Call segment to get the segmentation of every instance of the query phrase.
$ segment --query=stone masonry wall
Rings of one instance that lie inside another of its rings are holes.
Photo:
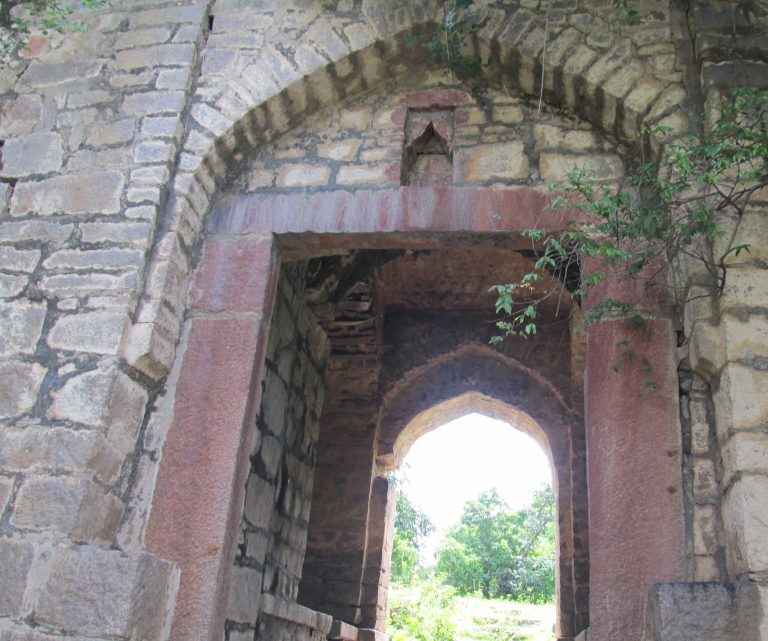
[[[328,350],[327,339],[303,301],[302,285],[305,271],[301,266],[283,268],[270,332],[261,406],[255,428],[257,434],[251,459],[252,465],[245,492],[245,504],[227,615],[227,640],[251,638],[259,622],[260,603],[262,592],[289,602],[296,602],[304,557],[313,486],[314,465],[324,390],[323,382]],[[270,628],[281,627],[277,621],[271,621]],[[278,633],[273,631],[265,638],[271,639]]]
[[[403,181],[401,143],[408,136],[402,96],[418,67],[428,70],[417,89],[451,84],[427,60],[423,45],[439,2],[243,2],[231,0],[177,4],[163,0],[134,0],[83,15],[86,32],[35,37],[30,49],[0,71],[0,461],[0,639],[91,638],[166,638],[178,577],[174,566],[142,549],[157,467],[162,464],[162,433],[148,430],[165,395],[185,316],[188,282],[210,206],[221,186],[244,191],[374,187]],[[666,124],[680,131],[712,104],[721,88],[744,82],[766,82],[766,3],[691,2],[685,11],[663,2],[640,2],[647,21],[633,28],[613,29],[601,2],[478,2],[475,47],[493,62],[485,76],[493,88],[486,103],[461,93],[454,108],[454,184],[547,181],[546,154],[568,159],[589,133],[569,115],[536,122],[538,83],[544,77],[543,102],[587,121],[594,134],[612,136],[623,144],[596,152],[620,152],[642,124]],[[766,200],[763,196],[748,213],[739,233],[753,244],[753,252],[736,259],[720,305],[687,307],[682,340],[695,376],[685,416],[691,415],[691,577],[748,580],[764,585],[768,571],[768,531],[760,509],[768,484],[764,257]],[[271,151],[258,149],[306,120],[308,128],[275,144]],[[717,512],[720,495],[724,502],[722,529]]]

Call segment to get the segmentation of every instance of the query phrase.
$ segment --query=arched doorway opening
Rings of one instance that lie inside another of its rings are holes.
[[[298,596],[300,603],[365,628],[383,629],[385,623],[391,538],[387,529],[395,505],[386,475],[396,467],[416,438],[451,418],[475,410],[512,422],[533,436],[550,458],[557,481],[559,529],[558,629],[562,637],[575,636],[588,622],[588,536],[584,424],[581,409],[582,336],[573,333],[571,322],[578,311],[566,295],[542,311],[542,331],[529,341],[507,341],[498,350],[487,342],[495,331],[490,284],[511,281],[529,265],[529,260],[513,250],[469,244],[455,248],[407,251],[386,255],[374,252],[356,262],[365,267],[354,278],[337,275],[336,280],[354,283],[338,303],[338,309],[359,310],[369,305],[368,318],[352,319],[351,313],[321,322],[330,336],[331,354],[325,380],[325,400],[320,425],[306,554]],[[369,321],[370,336],[350,336],[349,327]]]
[[[557,526],[551,457],[535,439],[503,418],[490,418],[494,408],[506,409],[500,402],[469,394],[459,405],[468,407],[446,423],[438,419],[434,427],[417,438],[394,477],[398,492],[391,572],[389,635],[393,629],[410,629],[412,617],[418,615],[417,602],[433,593],[431,585],[453,587],[458,598],[452,600],[453,623],[459,625],[458,635],[466,639],[480,633],[474,613],[487,618],[487,623],[513,634],[510,615],[523,612],[531,633],[551,635],[554,629],[557,545]],[[519,602],[502,606],[491,599]],[[428,617],[422,623],[428,630],[433,617]]]

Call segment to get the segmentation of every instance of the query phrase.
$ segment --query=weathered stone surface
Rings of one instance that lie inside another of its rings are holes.
[[[653,586],[649,596],[643,641],[721,641],[725,639],[736,641],[748,641],[755,638],[755,624],[759,617],[760,604],[756,586],[746,583],[660,583]]]
[[[227,618],[238,622],[255,624],[258,617],[262,588],[263,572],[255,568],[243,566],[236,566],[233,571],[232,580],[230,585]]]
[[[13,489],[14,481],[13,477],[0,476],[0,516],[4,513],[10,501],[11,495]],[[0,461],[0,468],[4,467],[1,459]]]
[[[90,546],[80,546],[72,549],[59,549],[54,552],[51,572],[44,585],[35,607],[35,620],[39,623],[91,636],[113,636],[129,639],[145,639],[149,641],[159,641],[170,614],[174,587],[178,579],[172,565],[146,552],[123,553]]]
[[[0,225],[0,240],[6,241],[35,241],[42,242],[61,243],[70,237],[74,228],[74,224],[61,224],[39,220],[30,220],[28,221],[4,223]]]
[[[107,293],[111,294],[132,292],[136,284],[137,276],[135,271],[115,274],[105,273],[74,273],[45,275],[40,282],[40,290],[51,296],[58,296],[62,297],[92,295],[96,293]]]
[[[717,531],[717,520],[718,516],[713,505],[699,505],[694,507],[694,553],[698,555],[714,555],[719,546],[719,539]]]
[[[46,304],[21,301],[0,302],[0,356],[9,356],[17,354],[31,354],[35,352],[42,330],[46,314]]]
[[[34,94],[24,94],[7,102],[3,110],[0,122],[0,137],[9,138],[21,134],[29,133],[43,120],[45,112],[41,96]]]
[[[733,430],[754,427],[763,424],[768,416],[768,372],[757,370],[737,363],[730,363],[725,366],[720,377],[720,382],[714,396],[718,435],[722,442]]]
[[[456,150],[454,154],[454,182],[479,182],[497,179],[523,179],[528,177],[529,167],[528,160],[521,142],[512,142],[507,144],[489,145],[475,148],[461,149]]]
[[[48,414],[52,417],[94,426],[100,426],[104,415],[105,407],[114,383],[115,372],[107,365],[97,369],[71,377],[60,389],[52,394],[53,400]]]
[[[16,178],[39,174],[46,174],[57,170],[62,166],[63,152],[61,138],[57,133],[36,133],[15,137],[6,141],[3,147],[1,175],[5,177]]]
[[[135,250],[112,248],[103,250],[63,250],[53,253],[44,261],[43,265],[47,270],[54,271],[99,270],[119,270],[129,268],[135,268],[139,266],[143,257],[143,252]]]
[[[360,164],[355,164],[345,165],[340,168],[336,180],[337,184],[342,185],[379,184],[392,183],[394,181],[390,174],[392,170],[392,166],[385,163],[377,163],[373,164],[365,163]]]
[[[768,434],[762,431],[756,432],[739,432],[732,434],[721,447],[723,466],[723,486],[727,487],[735,475],[741,473],[755,473],[768,475]]]
[[[27,275],[10,274],[0,273],[0,298],[10,298],[15,297],[23,291],[28,284],[30,279]]]
[[[34,407],[39,389],[46,371],[41,365],[14,361],[0,362],[0,380],[4,382],[0,387],[0,418],[13,417],[29,411]]]
[[[0,267],[5,270],[12,271],[19,271],[29,273],[33,271],[39,262],[40,256],[40,251],[36,250],[18,250],[8,246],[0,246]]]
[[[0,432],[0,468],[12,472],[26,472],[38,469],[50,471],[81,471],[87,467],[98,448],[98,441],[103,438],[98,432],[87,430],[73,430],[66,428],[58,428],[31,426],[21,429],[6,429]]]
[[[34,87],[41,87],[57,85],[90,78],[99,74],[102,68],[102,62],[95,60],[85,60],[71,61],[57,63],[37,61],[33,61],[21,78],[21,82]]]
[[[118,312],[93,312],[62,316],[52,327],[47,340],[49,345],[57,350],[90,352],[104,354],[115,354],[119,345],[127,319],[124,313]]]
[[[115,69],[119,71],[135,70],[146,67],[167,66],[190,66],[195,58],[195,49],[193,44],[153,44],[152,46],[131,48],[118,53],[115,62]]]
[[[54,177],[37,182],[24,182],[16,186],[11,203],[11,215],[22,215],[32,213],[40,215],[65,214],[72,214],[76,215],[92,213],[113,214],[120,210],[120,198],[124,181],[122,174],[113,171],[95,172]]]
[[[547,124],[538,124],[534,126],[534,134],[537,146],[541,148],[557,148],[576,151],[580,151],[587,150],[594,147],[595,143],[595,136],[593,132],[589,130],[580,130],[563,128]]]
[[[614,181],[620,179],[623,174],[623,165],[621,159],[615,155],[581,155],[541,153],[539,162],[542,179],[551,182],[561,182],[565,180],[570,172],[576,168],[588,171],[591,178],[597,181]]]
[[[86,140],[88,144],[94,147],[101,147],[122,144],[129,142],[133,139],[136,126],[136,121],[132,118],[126,118],[118,121],[106,123],[99,123],[89,129]]]
[[[54,477],[29,478],[21,487],[16,498],[14,511],[11,520],[13,526],[24,529],[38,530],[54,529],[67,534],[77,541],[110,543],[115,533],[122,511],[122,502],[114,496],[104,494],[100,488],[89,480]]]
[[[320,165],[296,164],[298,165],[288,165],[281,167],[276,184],[281,187],[298,187],[321,186],[326,185],[330,176],[330,168]]]
[[[768,571],[768,524],[765,519],[763,499],[768,491],[768,476],[747,475],[735,480],[725,496],[723,504],[723,518],[725,523],[726,549],[729,572],[731,576],[746,578],[748,574]]]
[[[0,617],[19,617],[22,610],[23,598],[27,579],[33,560],[34,549],[31,543],[16,539],[0,538],[0,574],[3,578],[3,588],[0,592]]]

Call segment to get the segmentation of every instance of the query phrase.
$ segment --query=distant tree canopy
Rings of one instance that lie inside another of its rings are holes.
[[[427,515],[417,507],[413,505],[407,495],[401,490],[398,494],[396,507],[395,530],[392,555],[391,572],[392,578],[399,582],[407,584],[411,582],[419,565],[419,556],[423,546],[424,540],[434,529],[434,525]]]
[[[486,597],[508,597],[514,600],[541,603],[554,601],[555,592],[555,498],[552,489],[547,486],[536,492],[531,505],[516,512],[511,511],[495,489],[483,493],[476,499],[466,503],[459,523],[451,528],[437,554],[437,573],[462,595],[480,592]]]

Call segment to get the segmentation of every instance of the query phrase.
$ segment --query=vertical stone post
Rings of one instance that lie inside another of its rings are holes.
[[[684,580],[684,522],[682,498],[681,449],[673,323],[668,320],[648,320],[640,327],[631,327],[626,321],[603,321],[589,329],[586,381],[586,408],[591,570],[590,595],[591,640],[640,639],[643,626],[643,605],[649,589],[655,582]],[[621,358],[624,342],[628,340],[638,355],[633,363]]]
[[[174,641],[219,641],[223,630],[236,541],[241,518],[251,449],[268,333],[277,280],[277,259],[271,235],[207,240],[191,287],[189,311],[179,355],[181,370],[175,390],[174,414],[165,442],[145,542],[149,550],[177,563],[182,573],[170,638]]]
[[[386,609],[388,594],[392,540],[394,532],[394,518],[397,492],[385,477],[375,477],[372,484],[369,505],[365,563],[362,580],[361,626],[383,631],[386,625]]]

